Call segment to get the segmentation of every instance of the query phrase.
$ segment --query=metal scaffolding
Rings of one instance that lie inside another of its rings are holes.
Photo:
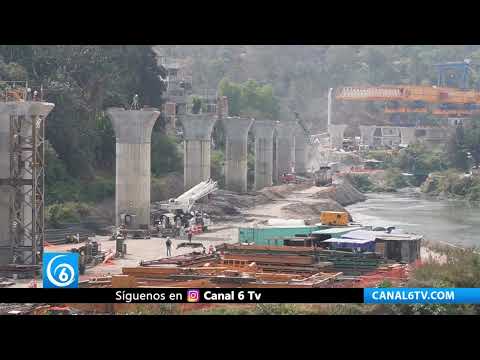
[[[44,163],[45,123],[41,116],[23,116],[11,115],[10,132],[10,183],[12,190],[10,213],[11,228],[10,226],[12,259],[13,264],[36,265],[40,264],[43,253],[44,236],[44,180],[45,170]]]
[[[22,109],[21,103],[43,100],[43,87],[39,86],[34,88],[25,81],[1,81],[0,86],[0,101],[10,102],[20,104],[15,113],[10,113],[9,130],[9,160],[10,166],[8,178],[0,179],[0,184],[10,186],[9,217],[8,221],[9,227],[9,244],[1,247],[10,252],[10,264],[17,265],[37,266],[41,264],[43,252],[45,226],[44,221],[44,193],[45,159],[44,151],[45,137],[45,122],[42,116],[29,116]]]

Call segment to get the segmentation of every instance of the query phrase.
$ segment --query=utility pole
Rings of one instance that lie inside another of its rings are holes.
[[[329,88],[328,97],[327,115],[327,125],[330,126],[331,124],[331,114],[332,98],[332,94],[333,88]]]

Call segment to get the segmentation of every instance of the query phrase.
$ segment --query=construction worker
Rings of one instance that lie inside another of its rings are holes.
[[[172,240],[171,242],[170,237],[167,237],[166,244],[167,256],[171,256],[171,250]]]
[[[133,110],[138,110],[139,108],[139,98],[138,94],[135,94],[133,98],[132,107]]]

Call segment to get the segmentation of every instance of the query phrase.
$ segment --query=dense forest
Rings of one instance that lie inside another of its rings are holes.
[[[293,111],[301,113],[304,119],[313,123],[315,127],[326,128],[326,106],[328,89],[341,86],[356,85],[420,84],[425,85],[436,85],[437,75],[434,64],[467,59],[471,59],[472,64],[480,64],[480,45],[390,45],[386,46],[378,45],[325,45],[313,46],[291,45],[253,46],[178,46],[158,46],[169,56],[185,59],[192,69],[194,89],[199,93],[204,89],[214,89],[222,79],[227,78],[232,82],[241,83],[253,79],[263,85],[272,85],[274,95],[279,99],[279,118],[290,117]],[[335,121],[353,123],[373,123],[384,120],[380,105],[370,104],[340,103],[335,105]],[[479,73],[475,71],[471,76],[470,87],[478,88]]]
[[[161,79],[166,77],[165,70],[158,64],[156,50],[161,49],[168,57],[182,59],[192,72],[194,92],[200,94],[206,89],[215,89],[230,98],[230,110],[233,115],[249,114],[253,116],[277,119],[291,118],[294,110],[320,129],[326,126],[326,97],[329,88],[347,85],[416,84],[435,85],[437,76],[433,64],[451,61],[461,61],[468,58],[475,64],[480,64],[480,45],[433,46],[406,45],[372,46],[350,45],[320,46],[232,46],[151,46],[139,45],[118,46],[52,45],[1,45],[0,50],[0,80],[28,80],[33,84],[43,84],[46,99],[57,105],[47,119],[47,195],[48,203],[71,201],[91,202],[110,197],[114,194],[114,176],[115,142],[113,129],[104,111],[109,106],[129,106],[134,94],[138,94],[142,105],[160,107],[165,86]],[[181,148],[178,140],[164,135],[162,117],[155,126],[152,142],[152,171],[157,178],[172,172],[182,173]],[[382,117],[380,105],[368,104],[334,104],[334,121],[352,123],[379,121]],[[479,75],[474,70],[469,87],[478,88]],[[221,150],[216,149],[213,165],[218,167],[222,160]],[[480,159],[480,151],[470,135],[468,141]]]
[[[115,140],[112,126],[104,111],[109,106],[130,106],[134,94],[138,94],[143,105],[160,107],[162,100],[161,96],[166,87],[159,77],[165,77],[164,69],[157,65],[156,55],[149,46],[5,46],[0,46],[0,80],[28,80],[32,86],[42,84],[44,91],[44,100],[55,103],[55,108],[47,118],[46,135],[48,142],[46,153],[46,183],[48,203],[68,201],[93,201],[112,196],[114,192],[114,179]],[[153,172],[158,174],[179,169],[174,160],[180,155],[176,153],[176,144],[162,134],[162,124],[159,120],[155,128],[157,135],[153,137],[152,150],[154,160],[152,166]]]

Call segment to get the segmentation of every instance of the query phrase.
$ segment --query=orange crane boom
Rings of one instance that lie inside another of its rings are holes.
[[[388,86],[370,87],[366,86],[350,87],[344,87],[337,89],[335,97],[337,100],[356,101],[385,101],[396,105],[385,107],[385,113],[425,113],[430,112],[434,115],[440,116],[459,117],[469,116],[480,113],[480,92],[472,90],[464,90],[456,88],[420,86],[410,86]],[[426,108],[428,104],[432,105],[430,109]],[[399,106],[400,102],[404,106]]]
[[[421,101],[426,103],[435,104],[449,103],[452,104],[480,104],[480,92],[472,90],[463,90],[454,88],[419,86],[391,86],[369,87],[343,87],[336,90],[336,99],[340,100],[359,101],[404,101],[408,102]]]

